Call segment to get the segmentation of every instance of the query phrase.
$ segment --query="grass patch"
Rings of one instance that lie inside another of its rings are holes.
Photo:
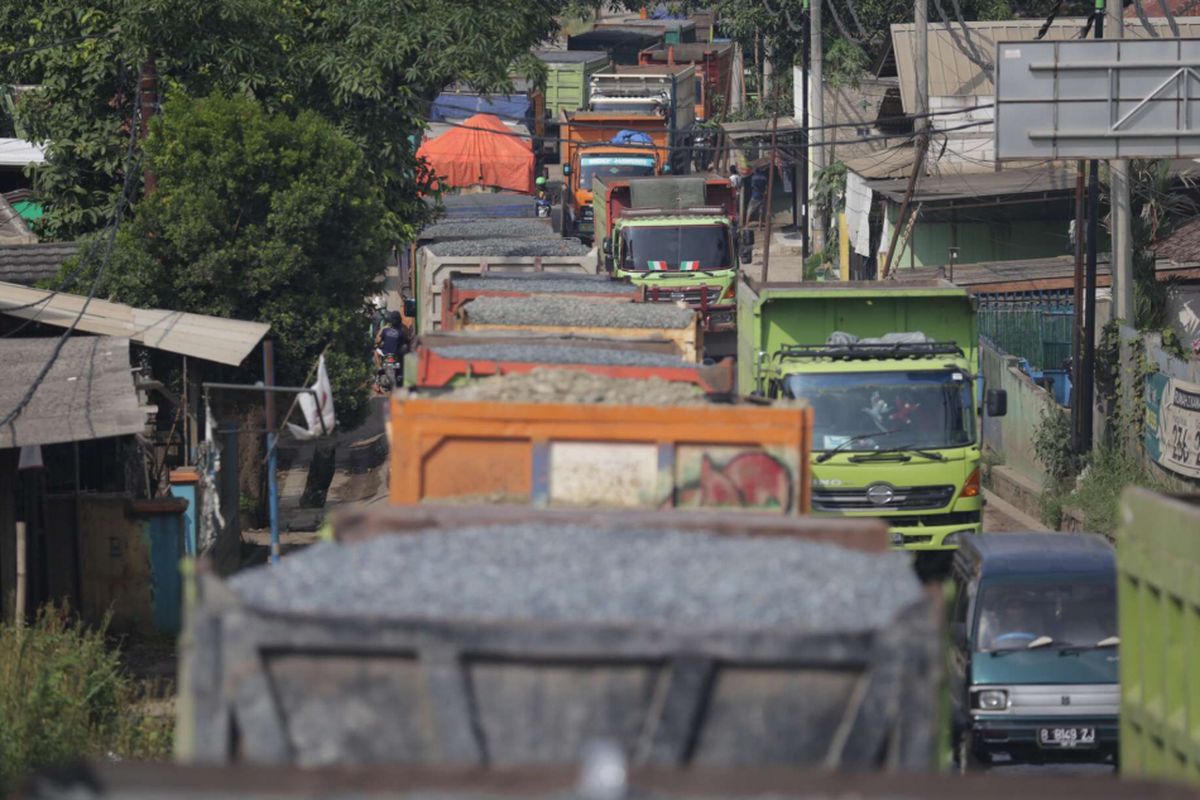
[[[1161,484],[1133,457],[1117,446],[1111,445],[1098,448],[1092,453],[1083,469],[1073,481],[1052,482],[1043,492],[1040,499],[1040,516],[1043,523],[1057,529],[1062,522],[1064,505],[1068,505],[1083,512],[1085,530],[1112,536],[1119,524],[1119,501],[1125,487],[1136,486],[1153,489],[1162,489]]]
[[[122,670],[118,653],[107,645],[104,628],[88,629],[64,608],[48,607],[41,609],[34,624],[26,628],[0,623],[0,796],[4,796],[21,777],[38,768],[61,765],[87,757],[164,758],[170,755],[172,722],[170,717],[145,713],[145,690]]]

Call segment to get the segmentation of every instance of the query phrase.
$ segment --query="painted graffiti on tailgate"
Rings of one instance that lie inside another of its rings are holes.
[[[795,494],[795,466],[760,448],[750,449],[731,447],[681,447],[678,453],[675,507],[727,507],[775,510],[787,513],[793,510]],[[666,507],[673,505],[667,500]]]

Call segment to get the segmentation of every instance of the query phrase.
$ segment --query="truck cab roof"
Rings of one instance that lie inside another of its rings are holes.
[[[1115,575],[1115,550],[1104,537],[1096,534],[1030,533],[1005,533],[1000,534],[984,534],[963,538],[956,557],[969,574],[977,570],[983,578],[997,578],[1051,575],[1056,576],[1092,574],[1100,578]]]

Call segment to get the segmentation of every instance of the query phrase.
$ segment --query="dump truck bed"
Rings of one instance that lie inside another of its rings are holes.
[[[700,768],[811,766],[898,770],[933,767],[938,645],[935,604],[919,587],[904,556],[888,552],[879,522],[838,523],[828,530],[872,537],[871,552],[828,544],[828,535],[807,536],[826,523],[774,517],[771,531],[747,537],[760,523],[720,513],[631,515],[581,511],[576,521],[513,508],[494,525],[472,528],[459,508],[391,508],[333,522],[345,544],[315,547],[227,582],[203,575],[183,654],[183,757],[210,763],[294,764],[306,767],[361,764],[510,767],[575,763],[583,744],[599,737],[613,740],[638,764]],[[841,569],[867,578],[855,585],[835,582]],[[477,571],[489,563],[495,571],[480,585]],[[457,591],[470,575],[478,591]]]
[[[644,290],[631,284],[613,280],[605,276],[580,275],[573,273],[489,273],[477,274],[452,272],[445,280],[442,293],[442,308],[441,317],[444,329],[449,330],[458,312],[469,302],[480,297],[529,297],[541,295],[602,299],[620,302],[641,302],[644,298]]]

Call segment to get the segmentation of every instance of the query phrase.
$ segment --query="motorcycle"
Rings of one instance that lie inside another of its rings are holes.
[[[403,364],[400,356],[388,354],[382,356],[380,365],[377,369],[374,384],[375,391],[380,394],[387,394],[397,388],[403,375]]]

